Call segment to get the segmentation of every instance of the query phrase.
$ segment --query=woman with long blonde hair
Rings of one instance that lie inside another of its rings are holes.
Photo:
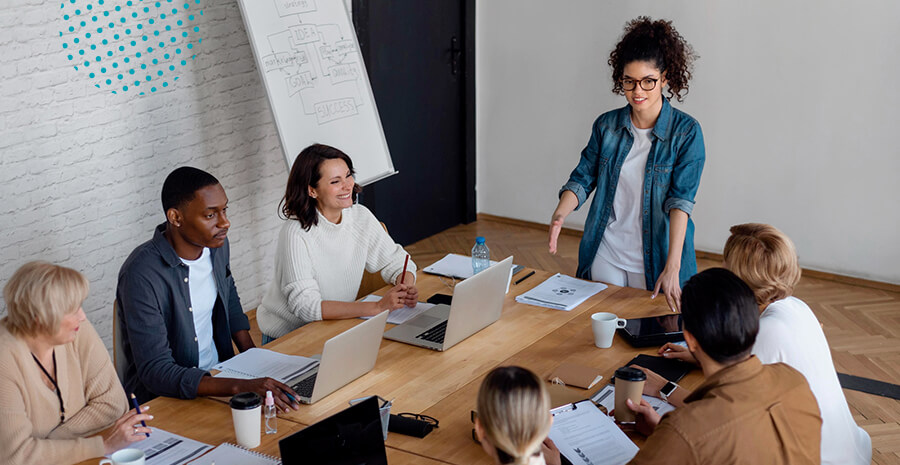
[[[480,387],[477,399],[477,412],[475,420],[475,430],[479,441],[487,454],[493,458],[496,464],[535,465],[545,465],[542,444],[550,431],[551,421],[549,396],[543,382],[533,373],[527,369],[515,366],[494,368],[486,377]]]

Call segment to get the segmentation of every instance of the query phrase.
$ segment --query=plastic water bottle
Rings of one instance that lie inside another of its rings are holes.
[[[265,417],[265,422],[266,434],[273,434],[277,433],[277,414],[273,396],[271,391],[267,391],[266,394],[264,415]]]
[[[490,252],[488,247],[486,246],[484,237],[478,236],[476,239],[476,243],[472,249],[471,255],[472,259],[473,274],[476,274],[486,269],[490,266]]]

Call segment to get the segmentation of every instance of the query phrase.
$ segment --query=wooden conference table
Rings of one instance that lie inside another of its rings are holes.
[[[439,419],[439,427],[422,439],[390,433],[386,442],[389,462],[393,464],[422,463],[489,464],[490,460],[471,437],[470,410],[474,409],[478,389],[484,376],[496,366],[517,365],[529,368],[544,379],[561,363],[568,362],[597,367],[602,371],[605,380],[589,391],[566,386],[573,398],[586,398],[609,380],[615,370],[640,353],[653,354],[657,348],[634,349],[617,335],[610,349],[599,349],[594,346],[589,315],[600,311],[611,312],[623,318],[631,318],[671,314],[662,295],[651,301],[649,291],[611,286],[569,312],[531,306],[515,302],[514,297],[541,283],[554,273],[537,270],[535,275],[518,285],[512,285],[504,303],[501,319],[445,352],[438,352],[384,339],[373,370],[316,403],[279,416],[278,435],[264,435],[258,451],[277,456],[279,439],[344,409],[349,399],[376,394],[387,399],[394,399],[392,413],[406,412],[421,413]],[[149,403],[154,419],[151,425],[212,445],[235,441],[229,406],[221,399],[198,399],[189,401],[158,397]],[[298,329],[264,347],[287,354],[310,356],[320,353],[326,340],[360,323],[358,319],[315,322]],[[417,284],[421,301],[436,293],[452,293],[450,280],[419,271]],[[688,388],[696,387],[703,380],[699,370],[694,370],[679,383]],[[640,446],[644,442],[640,435],[628,434]]]

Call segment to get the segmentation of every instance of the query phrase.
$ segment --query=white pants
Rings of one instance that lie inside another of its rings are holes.
[[[627,271],[620,268],[604,259],[599,256],[595,256],[591,266],[591,276],[592,280],[622,287],[629,287],[641,289],[646,289],[646,281],[644,273],[636,273]]]

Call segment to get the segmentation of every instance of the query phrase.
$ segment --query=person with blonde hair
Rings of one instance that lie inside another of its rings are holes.
[[[141,425],[141,421],[151,420],[152,416],[129,409],[126,398],[106,349],[92,325],[87,321],[81,305],[88,293],[89,284],[86,278],[75,270],[45,262],[36,261],[25,264],[16,271],[3,289],[8,315],[0,321],[0,417],[0,464],[69,464],[108,454],[144,438],[151,430]]]
[[[822,419],[821,464],[868,464],[871,460],[872,450],[870,437],[853,419],[835,371],[829,346],[820,323],[807,304],[792,295],[801,275],[796,249],[790,238],[775,227],[767,224],[749,223],[732,226],[724,248],[724,265],[744,281],[752,290],[761,311],[758,335],[752,351],[762,363],[769,364],[782,362],[796,369],[805,376],[817,400]],[[685,348],[668,343],[659,350],[664,357],[693,361],[693,356]]]
[[[477,399],[477,413],[474,420],[477,438],[487,454],[493,458],[496,464],[537,465],[545,464],[542,446],[550,430],[552,421],[549,396],[543,382],[533,373],[527,369],[515,366],[497,367],[487,375],[480,386]]]

